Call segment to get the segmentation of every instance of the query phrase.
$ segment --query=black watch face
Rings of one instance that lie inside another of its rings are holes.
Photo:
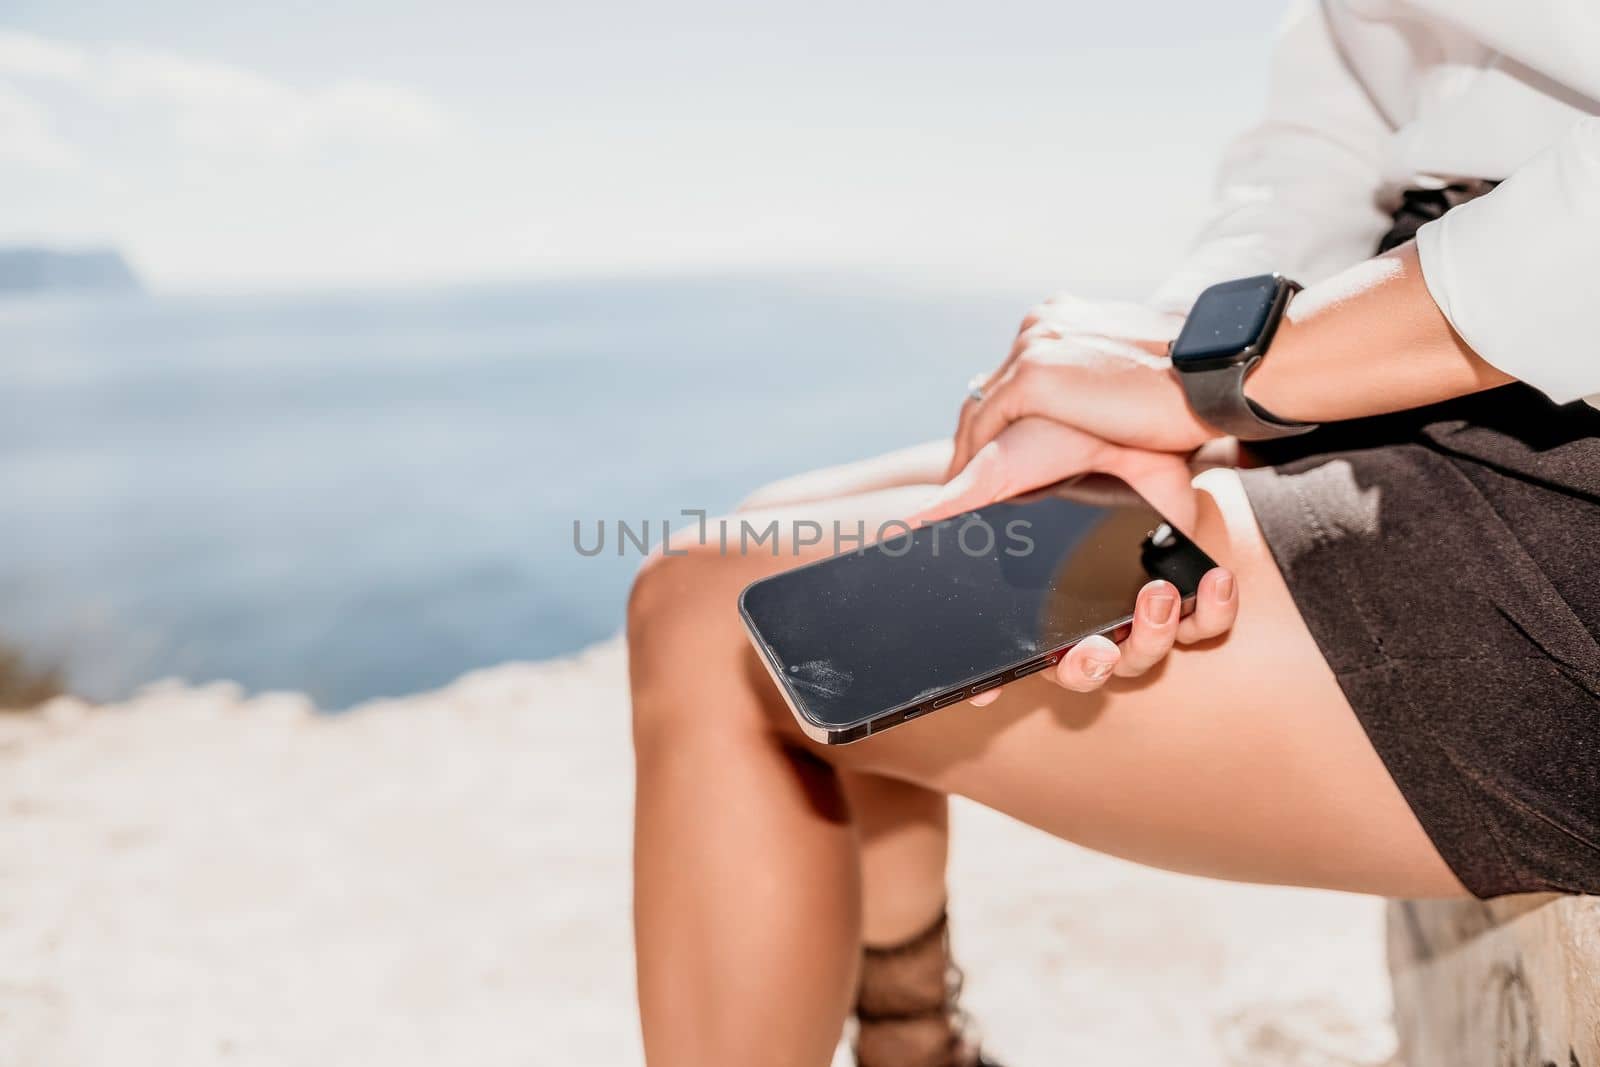
[[[1219,284],[1206,289],[1197,300],[1172,348],[1171,357],[1178,369],[1193,369],[1210,365],[1224,365],[1263,335],[1278,299],[1281,282],[1276,275],[1263,275]]]

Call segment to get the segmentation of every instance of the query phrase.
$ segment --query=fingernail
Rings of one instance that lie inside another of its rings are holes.
[[[1147,601],[1146,614],[1148,621],[1158,625],[1163,625],[1170,621],[1177,603],[1176,597],[1163,593],[1151,596]]]
[[[1115,660],[1090,658],[1085,662],[1084,671],[1086,677],[1093,681],[1103,680],[1110,675],[1115,665]]]
[[[1224,602],[1232,600],[1235,591],[1235,581],[1230,572],[1222,572],[1215,583],[1217,595]]]

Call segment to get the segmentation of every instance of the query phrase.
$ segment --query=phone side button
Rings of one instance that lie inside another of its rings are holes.
[[[961,701],[966,695],[964,691],[951,694],[937,700],[927,706],[927,710],[934,710],[946,707]]]
[[[1008,679],[1003,675],[989,678],[970,687],[969,694],[974,695],[999,687]]]
[[[1033,673],[1040,671],[1052,665],[1055,661],[1053,657],[1047,657],[1013,670],[1012,678],[1020,678]]]

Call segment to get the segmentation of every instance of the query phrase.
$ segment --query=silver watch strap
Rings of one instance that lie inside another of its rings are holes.
[[[1318,424],[1280,419],[1253,402],[1244,394],[1244,379],[1262,357],[1258,355],[1248,360],[1228,367],[1181,372],[1180,377],[1192,408],[1197,416],[1209,426],[1242,440],[1264,440],[1302,434],[1316,428]]]

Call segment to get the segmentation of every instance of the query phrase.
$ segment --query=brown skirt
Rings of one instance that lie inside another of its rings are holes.
[[[1272,466],[1242,472],[1247,493],[1296,604],[1383,762],[1442,856],[1466,887],[1479,896],[1546,890],[1600,893],[1600,412],[1581,403],[1558,406],[1527,386],[1514,385],[1426,409],[1339,424],[1257,450]]]

